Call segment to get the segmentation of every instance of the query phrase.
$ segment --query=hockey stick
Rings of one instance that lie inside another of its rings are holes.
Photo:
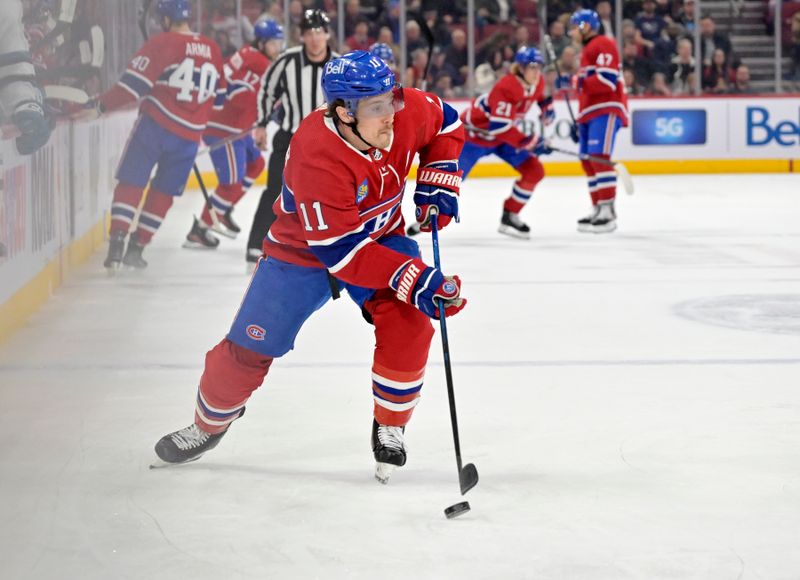
[[[443,300],[439,300],[438,304],[441,335],[450,415],[459,480],[461,494],[464,495],[478,483],[478,471],[473,463],[462,466],[462,462],[458,429],[454,390],[448,339],[444,304]],[[441,270],[438,234],[438,213],[434,209],[431,213],[431,229],[435,269]]]
[[[46,99],[55,100],[59,100],[84,105],[90,101],[89,96],[84,90],[68,86],[60,85],[46,85],[43,89],[44,95]]]
[[[96,25],[91,28],[90,32],[92,43],[92,54],[90,62],[92,67],[99,68],[103,66],[105,54],[105,42],[103,30],[98,26]]]
[[[425,20],[421,15],[416,19],[421,31],[428,44],[428,50],[426,66],[425,67],[421,90],[426,92],[428,83],[428,76],[431,64],[432,57],[434,49],[434,36],[432,31]]]
[[[545,46],[549,57],[552,62],[553,63],[559,78],[562,76],[557,60],[551,39],[549,35],[545,35],[544,38]],[[567,92],[564,92],[564,99],[568,109],[569,114],[573,124],[576,124],[576,119],[573,112]]]
[[[212,221],[214,228],[218,230],[223,230],[219,221],[204,182],[196,162],[192,166],[193,173],[197,179]],[[139,15],[138,23],[140,31],[146,42],[148,40],[147,23],[148,13],[152,0],[143,0]]]
[[[608,166],[613,168],[622,182],[623,188],[628,195],[633,195],[635,191],[633,181],[630,174],[627,169],[622,163],[613,161],[605,158],[562,149],[550,146],[548,142],[548,148],[556,152],[576,157],[581,160],[584,160]]]
[[[253,126],[224,138],[214,144],[198,150],[197,156],[212,152],[221,148],[248,135],[253,130],[259,126],[254,124]]]

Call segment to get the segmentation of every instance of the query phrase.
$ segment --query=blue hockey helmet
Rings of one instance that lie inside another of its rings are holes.
[[[531,64],[537,64],[543,67],[544,61],[540,52],[538,49],[532,46],[521,46],[517,51],[515,55],[515,62],[524,67],[525,67]]]
[[[323,71],[321,82],[325,99],[329,104],[339,99],[343,101],[349,113],[353,116],[358,108],[358,101],[394,91],[391,108],[387,102],[382,108],[378,102],[375,108],[361,113],[370,116],[380,116],[402,109],[402,91],[396,84],[394,74],[384,61],[366,51],[358,50],[348,53],[327,62]]]
[[[159,0],[155,10],[160,17],[168,17],[173,22],[184,22],[189,20],[191,11],[189,0]]]
[[[275,21],[271,19],[266,19],[258,22],[254,27],[254,35],[257,40],[267,41],[273,39],[284,40],[284,34],[283,27]]]
[[[576,26],[583,31],[586,29],[594,31],[598,31],[600,27],[600,20],[596,11],[589,9],[582,9],[574,12],[570,19],[570,23],[572,26]]]
[[[388,44],[384,43],[376,43],[369,47],[369,53],[381,59],[386,63],[391,65],[395,63],[395,57],[393,52],[391,48]]]

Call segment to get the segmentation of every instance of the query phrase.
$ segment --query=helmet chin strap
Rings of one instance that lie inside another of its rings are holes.
[[[354,119],[352,123],[346,123],[342,122],[342,124],[346,126],[360,139],[371,148],[379,148],[372,144],[363,137],[357,128],[357,121],[354,115]]]

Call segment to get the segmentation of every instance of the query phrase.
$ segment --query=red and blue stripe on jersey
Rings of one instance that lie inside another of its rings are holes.
[[[628,125],[627,99],[623,80],[621,76],[621,66],[619,54],[615,41],[607,36],[599,35],[591,38],[584,46],[580,58],[580,69],[578,77],[579,105],[578,122],[585,122],[600,116],[608,114],[613,114],[620,118],[623,127]]]
[[[463,128],[456,111],[435,96],[415,89],[405,89],[405,108],[394,115],[394,137],[387,150],[358,151],[340,135],[332,119],[326,117],[322,109],[313,112],[303,121],[292,139],[284,172],[284,187],[273,208],[277,217],[264,242],[264,250],[267,255],[295,264],[325,268],[343,281],[367,288],[386,288],[396,269],[408,260],[408,256],[373,242],[387,235],[403,235],[404,224],[400,208],[407,175],[418,152],[421,166],[438,161],[456,161],[463,145]]]

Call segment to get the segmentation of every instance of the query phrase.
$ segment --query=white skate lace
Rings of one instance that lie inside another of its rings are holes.
[[[524,224],[520,218],[518,214],[513,213],[509,213],[509,220],[514,226],[519,227],[523,226]]]
[[[379,425],[377,431],[379,441],[384,447],[400,450],[404,450],[404,436],[402,427],[393,426]]]
[[[200,430],[194,423],[188,427],[171,434],[171,438],[177,447],[182,450],[192,449],[202,445],[207,441],[210,436],[210,434]]]

